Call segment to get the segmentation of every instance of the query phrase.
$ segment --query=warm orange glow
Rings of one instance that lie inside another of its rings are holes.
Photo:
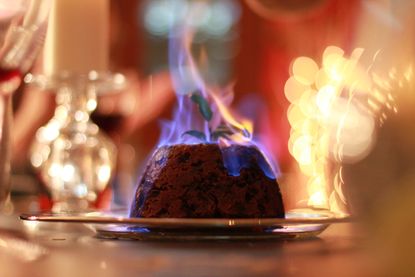
[[[253,124],[251,120],[245,119],[237,119],[231,112],[220,98],[214,93],[208,94],[211,96],[215,103],[224,121],[228,123],[230,127],[235,128],[241,132],[235,132],[231,137],[233,141],[238,142],[242,142],[251,140],[253,131]]]
[[[383,78],[363,67],[359,61],[364,52],[362,48],[355,49],[349,57],[345,57],[343,49],[333,46],[328,46],[324,52],[320,69],[315,61],[307,57],[299,57],[292,63],[292,73],[285,85],[285,95],[291,104],[288,110],[287,114],[291,129],[290,137],[288,145],[290,153],[296,160],[302,173],[307,178],[308,203],[310,207],[329,209],[334,212],[342,212],[346,200],[342,191],[343,182],[342,175],[342,167],[338,165],[337,172],[329,176],[327,170],[330,159],[339,162],[352,161],[360,159],[370,151],[374,141],[375,119],[379,121],[385,120],[386,114],[381,112],[384,108],[397,112],[393,97],[390,93],[392,84],[390,79],[395,78],[397,74],[393,69],[389,73],[389,78]],[[408,80],[412,74],[412,66],[403,74]]]
[[[309,88],[309,86],[302,83],[295,78],[294,77],[290,77],[287,81],[285,85],[285,90],[287,99],[292,103],[298,102],[302,96],[303,92]]]
[[[318,66],[315,62],[315,61],[307,57],[298,57],[294,62],[292,67],[293,77],[299,82],[305,85],[310,85],[314,83],[315,77],[318,71]]]

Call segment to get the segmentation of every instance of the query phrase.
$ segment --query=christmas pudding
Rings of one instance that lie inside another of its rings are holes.
[[[284,208],[279,186],[267,161],[261,152],[254,146],[237,145],[221,146],[217,143],[202,143],[198,144],[180,144],[163,146],[158,148],[150,159],[138,184],[130,212],[130,217],[161,218],[284,218]]]

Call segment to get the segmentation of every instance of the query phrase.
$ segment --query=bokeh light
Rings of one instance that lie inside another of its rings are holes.
[[[144,26],[148,32],[155,36],[164,37],[168,37],[171,30],[185,22],[198,29],[199,33],[202,37],[221,37],[229,33],[229,32],[239,19],[241,12],[239,5],[232,0],[212,1],[207,2],[203,1],[167,0],[153,0],[148,2],[144,11]],[[197,15],[188,13],[194,11],[197,10]]]
[[[308,194],[308,203],[309,207],[328,209],[334,212],[345,212],[342,207],[346,206],[346,200],[342,191],[343,182],[342,173],[342,164],[355,162],[364,158],[371,150],[375,142],[376,124],[385,120],[387,116],[383,109],[391,110],[397,113],[397,108],[394,102],[394,96],[390,94],[392,77],[396,75],[391,69],[389,78],[382,78],[363,66],[360,60],[364,52],[360,47],[356,49],[346,58],[344,49],[334,46],[330,46],[325,49],[320,68],[317,62],[308,57],[299,57],[293,61],[291,69],[291,76],[287,81],[284,89],[285,95],[291,104],[288,109],[287,115],[291,128],[289,143],[289,151],[297,162],[302,174],[306,177],[306,182]]]

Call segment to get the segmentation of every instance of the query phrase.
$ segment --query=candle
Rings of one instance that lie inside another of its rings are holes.
[[[49,76],[53,75],[57,75],[65,71],[77,74],[85,74],[92,70],[103,71],[107,70],[108,64],[109,40],[109,0],[54,0],[49,20],[49,26],[44,51],[44,73]]]
[[[48,5],[47,1],[41,0],[31,0],[28,9],[24,16],[23,21],[23,27],[29,28],[32,26],[44,23],[49,10],[48,9]]]

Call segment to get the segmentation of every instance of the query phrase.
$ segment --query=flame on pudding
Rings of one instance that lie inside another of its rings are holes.
[[[158,146],[176,144],[218,143],[220,147],[226,147],[236,143],[247,145],[254,145],[268,158],[258,162],[265,175],[273,179],[277,177],[278,168],[275,163],[270,161],[269,157],[258,143],[253,140],[253,125],[251,121],[236,115],[229,107],[233,99],[233,93],[232,86],[217,88],[206,85],[199,70],[203,65],[204,59],[198,64],[193,57],[191,49],[193,37],[196,31],[194,25],[185,21],[182,26],[171,31],[169,46],[169,65],[178,103],[177,108],[174,113],[172,121],[163,123],[161,137]],[[237,176],[246,163],[245,158],[231,155],[224,155],[224,164],[230,175]],[[197,18],[198,9],[189,9],[187,18]]]
[[[294,60],[291,70],[291,76],[285,84],[285,95],[290,104],[287,114],[291,129],[289,144],[289,151],[296,160],[302,173],[307,179],[308,207],[328,209],[334,212],[345,212],[346,200],[342,191],[343,182],[341,162],[354,162],[363,158],[369,153],[374,143],[376,123],[382,123],[387,117],[387,109],[397,113],[397,108],[391,90],[391,81],[396,75],[396,69],[391,69],[388,78],[384,78],[377,75],[371,66],[365,69],[361,60],[364,50],[360,48],[354,50],[349,57],[345,57],[343,49],[333,46],[328,46],[324,52],[320,68],[316,61],[308,57],[300,57]],[[408,68],[406,76],[412,75]],[[379,53],[375,53],[374,61]],[[332,164],[330,160],[337,162]]]
[[[205,142],[212,142],[211,133],[221,125],[226,126],[232,133],[223,138],[223,142],[250,142],[252,139],[253,126],[250,120],[239,118],[228,108],[233,99],[233,92],[231,86],[221,89],[206,86],[191,53],[192,36],[194,31],[188,27],[174,32],[175,36],[170,39],[170,52],[169,58],[173,81],[178,101],[178,106],[174,114],[173,121],[168,123],[163,129],[169,131],[162,133],[160,145],[169,144],[186,143],[190,144],[195,143],[200,143],[200,138],[182,135],[187,131],[192,130],[196,130],[204,134]],[[197,105],[192,100],[193,94],[198,94],[198,97],[205,99],[210,110],[211,118],[206,119],[199,114]]]

